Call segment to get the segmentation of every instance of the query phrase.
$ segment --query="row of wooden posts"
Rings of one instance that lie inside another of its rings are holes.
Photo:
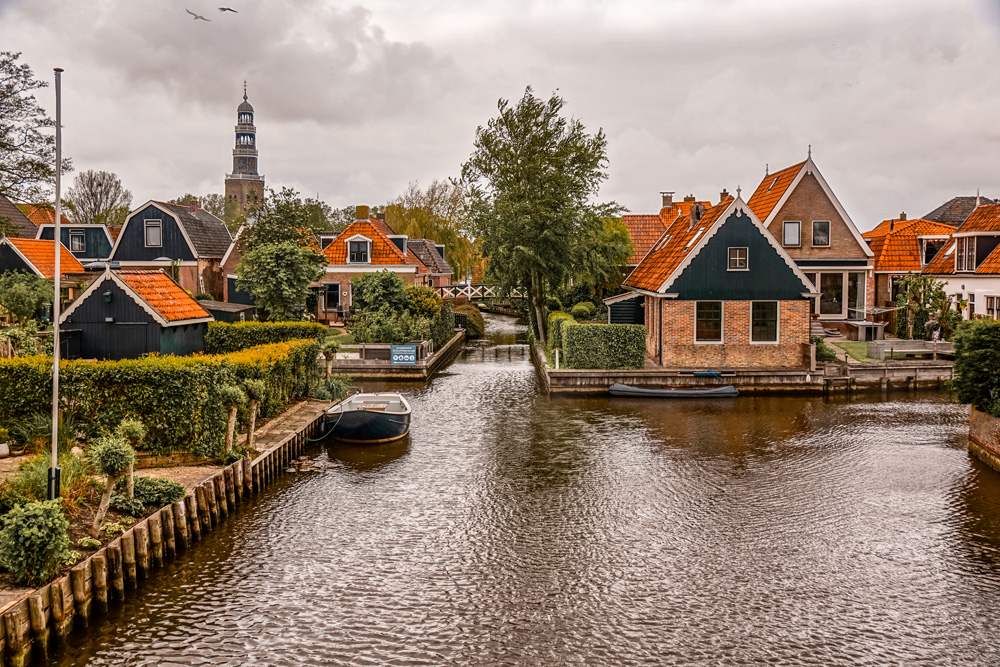
[[[215,528],[242,504],[274,480],[305,447],[308,439],[321,425],[321,415],[297,433],[291,434],[253,460],[245,458],[222,469],[188,493],[184,498],[155,512],[137,523],[117,538],[71,569],[69,573],[0,609],[0,653],[3,665],[22,666],[34,656],[46,656],[53,644],[66,636],[75,627],[86,627],[94,614],[106,611],[111,600],[123,601],[129,592],[136,589],[152,570],[160,567]]]

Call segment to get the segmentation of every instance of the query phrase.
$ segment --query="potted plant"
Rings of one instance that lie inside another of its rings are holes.
[[[10,454],[10,448],[8,443],[9,437],[9,431],[5,428],[0,428],[0,458],[7,458]]]

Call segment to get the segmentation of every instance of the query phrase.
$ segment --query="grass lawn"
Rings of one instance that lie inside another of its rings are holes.
[[[331,336],[327,337],[326,342],[335,342],[341,345],[347,345],[354,344],[354,337],[350,334],[344,334],[335,336]]]
[[[835,342],[831,341],[832,344],[847,352],[849,356],[857,361],[864,363],[873,363],[877,360],[867,356],[867,343],[863,341],[839,341]]]

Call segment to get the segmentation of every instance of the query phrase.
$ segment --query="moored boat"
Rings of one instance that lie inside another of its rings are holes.
[[[729,398],[738,396],[738,389],[731,385],[701,388],[689,388],[667,389],[644,388],[615,383],[609,388],[609,392],[615,396],[645,397],[658,398]]]
[[[344,400],[327,411],[325,421],[328,434],[337,439],[348,442],[378,444],[397,440],[408,434],[411,412],[411,407],[404,397],[397,393],[359,393]]]

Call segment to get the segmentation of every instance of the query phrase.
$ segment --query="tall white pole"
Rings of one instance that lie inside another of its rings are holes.
[[[55,200],[54,251],[54,294],[52,314],[53,334],[53,386],[52,409],[52,458],[48,476],[48,499],[52,500],[60,497],[60,487],[58,459],[59,393],[60,353],[61,269],[61,147],[61,78],[62,68],[55,68],[55,84],[56,106],[55,118],[56,132]]]

